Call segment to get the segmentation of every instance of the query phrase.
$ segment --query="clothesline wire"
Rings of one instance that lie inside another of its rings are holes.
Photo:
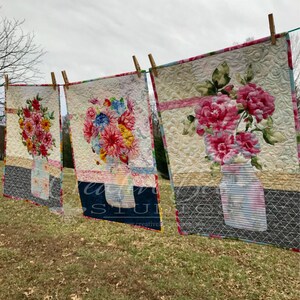
[[[288,33],[289,33],[299,30],[300,30],[300,27],[298,27],[296,28],[288,31]]]
[[[300,27],[299,27],[292,29],[286,32],[291,33],[295,31],[300,30]],[[150,74],[150,71],[148,70],[143,70],[143,73]],[[65,84],[57,84],[57,86],[63,87]],[[0,84],[0,86],[4,86],[6,84],[4,83],[2,84]]]

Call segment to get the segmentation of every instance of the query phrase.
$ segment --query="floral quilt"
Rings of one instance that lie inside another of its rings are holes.
[[[72,84],[65,90],[70,121],[71,140],[73,148],[73,155],[78,185],[84,216],[134,225],[156,230],[161,230],[160,212],[158,198],[157,174],[153,152],[152,126],[150,113],[146,75],[142,73],[140,79],[136,73],[131,73],[105,78],[80,83]]]
[[[177,210],[178,229],[181,234],[190,234],[195,233],[210,236],[238,238],[244,240],[261,243],[268,243],[288,248],[300,248],[299,227],[300,205],[299,141],[300,133],[299,118],[293,76],[293,70],[289,36],[285,34],[277,35],[276,45],[271,45],[270,39],[266,38],[158,67],[158,77],[152,76],[165,146],[167,150],[170,172]]]
[[[60,211],[62,206],[61,194],[62,164],[60,146],[60,138],[61,134],[60,121],[60,112],[59,91],[50,86],[11,85],[6,92],[6,111],[7,117],[5,161],[4,182],[4,195],[11,198],[28,200],[37,204],[47,206],[52,209]]]

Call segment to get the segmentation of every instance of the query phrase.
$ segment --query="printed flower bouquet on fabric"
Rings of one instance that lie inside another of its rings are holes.
[[[19,108],[17,114],[19,117],[19,124],[21,131],[20,133],[23,145],[27,148],[28,153],[33,156],[33,162],[31,174],[31,194],[42,199],[49,199],[49,176],[47,159],[50,154],[50,152],[55,146],[55,140],[52,136],[50,129],[52,124],[52,120],[54,120],[54,112],[49,112],[47,107],[45,107],[41,104],[42,98],[37,95],[34,99],[25,101],[28,103],[25,107]]]
[[[101,101],[97,99],[91,99],[89,102],[94,105],[87,109],[85,118],[83,131],[85,140],[90,144],[93,152],[99,155],[99,159],[95,161],[97,165],[105,165],[107,170],[112,174],[113,183],[105,184],[105,192],[106,200],[110,205],[115,207],[130,208],[136,207],[133,192],[133,186],[131,174],[127,163],[138,155],[138,142],[133,133],[135,125],[135,119],[133,111],[133,105],[129,99],[126,103],[123,98],[120,99],[112,98]]]
[[[69,88],[65,90],[70,122],[70,130],[74,162],[79,194],[83,211],[85,217],[129,224],[156,230],[161,230],[161,226],[157,184],[157,173],[153,151],[151,119],[149,115],[149,104],[147,80],[146,75],[143,71],[140,77],[134,72],[101,78],[70,84]]]
[[[251,63],[247,67],[244,76],[237,74],[237,78],[240,86],[236,87],[230,84],[230,71],[227,63],[223,62],[213,72],[212,79],[201,83],[196,88],[203,96],[195,109],[195,115],[188,115],[184,134],[193,134],[194,130],[205,140],[207,159],[212,162],[211,169],[213,173],[222,168],[223,177],[220,186],[220,190],[225,224],[236,228],[260,231],[267,231],[267,223],[263,185],[255,175],[253,167],[261,170],[262,166],[259,161],[258,156],[261,151],[258,135],[261,135],[266,143],[272,145],[285,139],[284,135],[273,128],[272,115],[275,109],[274,97],[257,85],[251,82],[254,76]]]
[[[300,125],[294,86],[290,42],[288,34],[278,34],[275,46],[268,37],[159,66],[156,68],[157,76],[151,75],[155,96],[157,101],[164,143],[166,149],[173,192],[176,204],[178,229],[180,234],[196,234],[237,239],[299,249],[299,191],[299,157],[297,141]]]

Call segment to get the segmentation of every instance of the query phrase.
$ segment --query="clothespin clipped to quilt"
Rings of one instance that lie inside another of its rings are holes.
[[[269,14],[268,16],[269,24],[270,33],[271,37],[271,41],[272,45],[276,45],[276,39],[275,34],[276,34],[275,30],[275,26],[274,21],[273,14]]]
[[[64,70],[62,71],[61,71],[63,79],[64,80],[66,89],[69,89],[69,83],[67,75],[65,70]]]
[[[51,72],[52,84],[54,90],[56,90],[57,82],[56,83],[55,73],[53,72]]]
[[[132,56],[134,63],[137,73],[137,74],[140,79],[141,75],[141,69],[137,59],[135,55]]]
[[[149,58],[152,69],[152,71],[155,77],[159,76],[158,75],[157,71],[157,67],[152,55],[153,54],[148,54],[148,58]]]
[[[9,79],[7,74],[4,75],[5,83],[5,89],[8,90],[9,83]]]

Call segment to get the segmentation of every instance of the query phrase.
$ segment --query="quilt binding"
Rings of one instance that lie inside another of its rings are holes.
[[[160,201],[160,194],[158,182],[158,175],[154,173],[155,179],[155,183],[157,199],[160,221],[161,229],[159,230],[146,227],[139,225],[129,224],[113,221],[101,219],[96,218],[82,215],[84,218],[106,222],[111,222],[124,224],[132,226],[137,228],[141,228],[152,231],[163,233],[164,229],[162,218],[162,209]],[[156,160],[154,148],[153,125],[151,114],[150,101],[149,96],[149,92],[147,98],[148,112],[150,129],[151,143],[153,160],[154,164],[154,168],[156,169]],[[72,82],[69,83],[68,86],[85,83],[100,80],[125,76],[137,74],[139,73],[135,71],[133,72],[127,72],[114,75],[108,76],[87,80]],[[78,180],[76,164],[75,162],[73,142],[71,126],[69,126],[69,132],[72,151],[72,159],[74,167],[76,182],[78,188]],[[65,99],[66,97],[67,115],[68,121],[70,122],[67,98],[67,90],[64,84]],[[145,83],[148,92],[147,80],[147,76],[145,76]],[[142,70],[141,73],[148,73],[144,70]]]
[[[59,102],[59,122],[60,130],[59,128],[60,136],[60,174],[60,202],[61,206],[58,210],[53,208],[48,207],[51,212],[62,215],[64,214],[63,205],[63,190],[62,186],[63,178],[63,155],[62,148],[63,150],[62,137],[62,128],[61,117],[60,94],[60,87],[61,86],[57,85],[57,99]],[[6,155],[7,133],[7,129],[5,125],[4,136],[4,160],[3,173],[2,180],[3,196],[15,200],[22,200],[31,204],[38,206],[45,206],[32,200],[27,199],[19,197],[12,196],[4,193],[5,175],[6,159]],[[39,87],[44,86],[54,86],[51,84],[10,84],[9,87],[16,86],[35,86]],[[7,116],[7,101],[5,100],[5,113]],[[7,92],[5,88],[5,90],[5,99],[6,99],[6,94]]]
[[[292,102],[294,114],[295,127],[296,133],[296,138],[300,139],[300,124],[298,112],[297,108],[295,84],[294,79],[292,58],[290,38],[288,32],[284,32],[275,35],[276,38],[286,37],[287,47],[287,51],[289,71],[291,90]],[[156,66],[156,69],[182,64],[204,58],[218,54],[227,52],[243,48],[271,40],[270,36],[266,37],[236,45],[231,47],[227,47],[216,51],[209,52],[205,54],[199,55],[185,59],[168,63],[162,65]],[[166,139],[162,122],[161,114],[155,82],[155,78],[152,73],[153,68],[149,68],[155,98],[158,116],[160,132],[163,140],[168,168],[169,175],[172,192],[172,197],[174,204],[176,204],[175,189],[171,168],[170,164],[168,151]],[[202,236],[213,238],[225,239],[238,240],[245,242],[271,246],[285,249],[300,253],[300,249],[296,248],[282,247],[277,245],[240,238],[229,237],[221,235],[207,234],[196,234]],[[182,230],[179,217],[179,212],[175,207],[175,215],[177,226],[178,231],[180,235],[188,235],[188,233]],[[298,144],[298,161],[300,167],[300,144]],[[297,139],[296,144],[297,146]]]

